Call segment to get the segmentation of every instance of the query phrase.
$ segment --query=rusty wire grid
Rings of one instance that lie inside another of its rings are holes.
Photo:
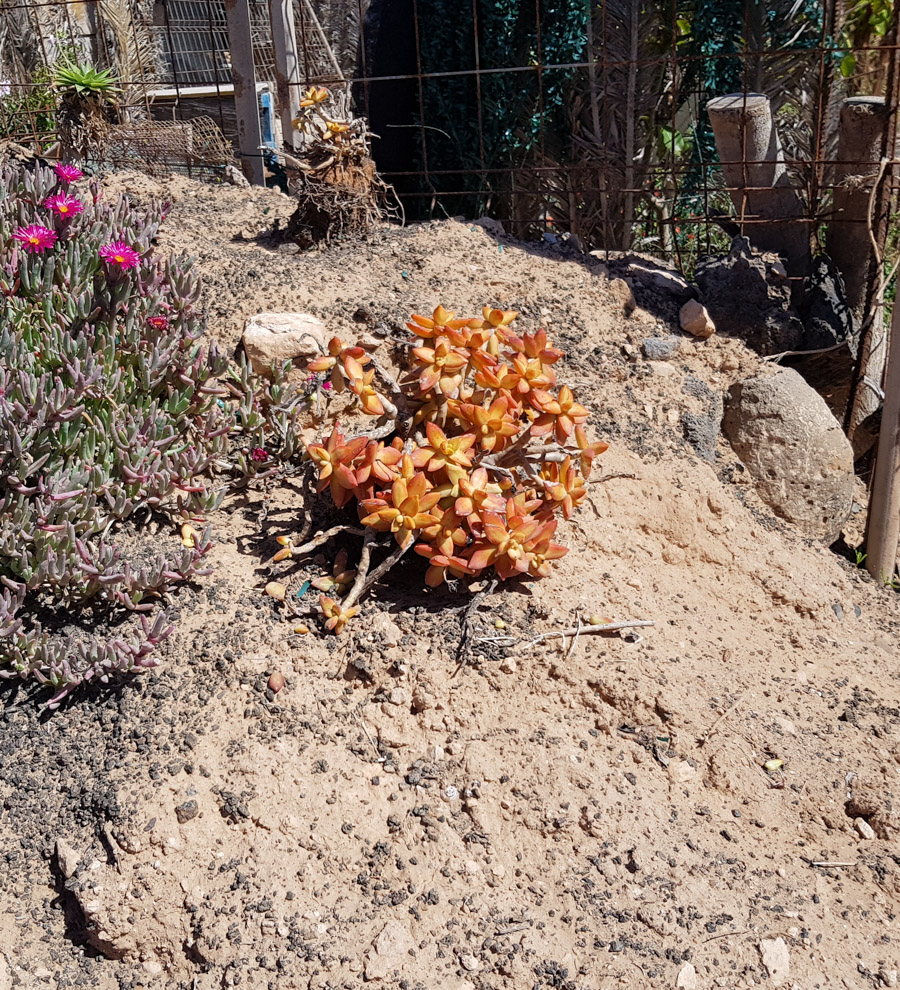
[[[350,88],[358,109],[370,120],[376,161],[386,180],[396,185],[410,218],[492,215],[516,236],[569,238],[586,250],[637,251],[661,255],[689,271],[700,254],[728,247],[736,213],[712,141],[705,103],[722,92],[767,93],[778,126],[787,174],[802,197],[806,220],[817,233],[832,222],[838,118],[842,99],[855,90],[897,98],[897,25],[880,38],[839,36],[839,0],[770,7],[769,22],[783,18],[783,43],[774,44],[772,23],[758,23],[758,4],[733,0],[742,13],[718,49],[698,37],[707,6],[635,0],[578,0],[552,5],[540,0],[488,4],[481,0],[293,0],[301,83]],[[203,170],[187,153],[174,123],[210,118],[229,142],[237,134],[224,0],[41,0],[0,6],[0,134],[50,156],[55,152],[54,99],[47,70],[66,54],[79,54],[101,66],[122,67],[123,30],[113,25],[115,9],[127,9],[139,59],[130,61],[112,126],[135,127],[137,120],[162,123],[153,168]],[[252,44],[258,88],[275,92],[268,2],[250,1]],[[872,218],[884,251],[896,235],[885,221],[897,192],[896,149],[886,146]],[[744,211],[745,230],[771,221]],[[123,131],[118,146],[134,149],[136,140]],[[848,58],[855,59],[857,73],[841,74]],[[215,165],[219,168],[220,146],[213,140]],[[859,160],[861,174],[872,163]]]

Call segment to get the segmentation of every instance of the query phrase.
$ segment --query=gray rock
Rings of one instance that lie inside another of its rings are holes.
[[[642,349],[645,357],[650,360],[669,360],[678,356],[681,349],[681,340],[677,337],[671,336],[662,338],[647,338],[642,341]]]
[[[829,256],[822,254],[814,259],[809,273],[804,280],[804,293],[798,309],[805,326],[803,349],[826,348],[853,338],[855,328],[853,314],[847,302],[843,281],[840,273]]]
[[[774,375],[749,378],[733,386],[728,395],[723,422],[723,432],[755,481],[760,496],[778,515],[792,523],[807,537],[830,542],[836,539],[851,510],[854,478],[852,448],[823,399],[793,369],[781,369]]]
[[[199,807],[197,801],[193,800],[188,800],[177,806],[175,809],[176,816],[179,823],[183,824],[195,818],[199,811]]]
[[[805,328],[791,306],[791,287],[784,266],[775,254],[761,253],[752,248],[746,238],[736,237],[728,256],[706,256],[697,263],[696,276],[708,314],[718,332],[741,339],[760,354],[771,354],[800,348]]]

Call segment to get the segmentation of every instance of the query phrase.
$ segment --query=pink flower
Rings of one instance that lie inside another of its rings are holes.
[[[45,202],[44,206],[57,214],[60,219],[70,219],[82,212],[84,208],[82,202],[76,198],[71,196],[67,193],[59,193],[49,197]]]
[[[59,180],[66,183],[73,182],[83,177],[82,171],[74,165],[59,163],[54,166],[54,170]]]
[[[153,317],[149,317],[146,321],[148,325],[154,329],[162,331],[168,328],[168,318],[164,316],[155,316]]]
[[[122,270],[138,267],[139,257],[135,250],[123,242],[114,241],[100,247],[99,256],[110,265],[115,266]]]
[[[326,380],[322,385],[323,390],[331,390],[332,388],[332,384],[331,382]]]
[[[27,226],[20,226],[12,236],[16,240],[22,244],[26,252],[41,254],[46,250],[53,247],[57,239],[57,234],[45,226],[37,224],[32,224]]]
[[[257,447],[251,450],[251,460],[254,462],[262,462],[268,460],[269,455],[263,448]]]

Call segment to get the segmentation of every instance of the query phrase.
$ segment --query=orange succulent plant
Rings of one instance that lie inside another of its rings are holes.
[[[396,419],[395,436],[389,441],[360,437],[347,440],[336,424],[327,440],[306,447],[318,474],[318,491],[328,489],[339,508],[356,498],[360,521],[366,529],[392,534],[402,550],[414,544],[415,553],[429,560],[425,583],[433,588],[449,578],[462,579],[492,569],[501,578],[546,576],[568,548],[554,541],[559,518],[569,519],[587,496],[587,482],[594,460],[608,445],[589,441],[585,428],[590,411],[578,401],[569,386],[556,380],[562,354],[541,330],[519,336],[512,328],[517,312],[484,306],[481,317],[463,318],[439,305],[430,316],[414,314],[407,326],[415,338],[410,349],[410,377],[397,385],[409,410],[402,422],[391,404],[375,389],[376,367],[362,347],[347,347],[337,336],[328,343],[328,354],[308,364],[311,371],[330,372],[335,388],[350,390],[366,414]],[[323,595],[320,600],[327,628],[340,633],[356,610]],[[354,574],[341,559],[339,574],[317,580],[320,588],[341,594]]]

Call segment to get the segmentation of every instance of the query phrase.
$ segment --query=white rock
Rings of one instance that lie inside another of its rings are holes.
[[[679,313],[679,319],[682,329],[696,337],[704,339],[713,335],[717,329],[705,307],[696,300],[690,299],[682,306]]]
[[[628,266],[627,271],[629,276],[659,291],[666,292],[680,298],[685,298],[691,294],[693,290],[688,282],[678,273],[674,270],[652,267],[646,264],[631,262]]]
[[[465,954],[460,957],[460,962],[464,969],[469,972],[476,972],[481,968],[478,959],[472,954]]]
[[[696,970],[692,964],[686,963],[679,972],[676,983],[676,988],[681,988],[681,990],[697,990],[698,984]]]
[[[73,876],[76,871],[80,857],[73,847],[67,843],[65,839],[58,839],[56,843],[56,852],[57,860],[60,870],[65,878],[68,879]]]
[[[142,963],[142,968],[148,975],[158,975],[162,973],[163,969],[162,965],[157,961],[153,960],[149,960]]]
[[[768,973],[774,987],[782,986],[789,978],[789,950],[782,937],[773,940],[765,939],[761,940],[759,947],[763,965]]]
[[[861,837],[867,840],[871,840],[876,838],[876,834],[869,823],[862,817],[855,818],[854,824]]]
[[[399,706],[409,704],[410,698],[409,693],[403,688],[398,687],[391,690],[389,697],[389,703],[392,705]]]
[[[295,313],[259,313],[249,318],[245,326],[242,341],[245,351],[254,371],[260,374],[267,374],[274,360],[279,363],[301,357],[311,358],[325,352],[330,334],[322,322],[309,314]]]
[[[684,760],[671,762],[667,769],[671,779],[677,783],[684,783],[688,782],[696,777],[697,771],[691,764]]]
[[[370,624],[370,629],[373,634],[380,635],[383,641],[387,646],[391,647],[399,645],[403,636],[403,632],[393,619],[386,613],[379,613],[372,620]]]
[[[388,922],[374,941],[366,957],[365,976],[367,980],[380,980],[388,978],[394,971],[402,969],[410,951],[415,949],[415,944],[409,929],[399,922],[394,920]]]
[[[646,364],[653,374],[662,377],[669,377],[674,376],[677,372],[676,368],[669,363],[664,361],[649,360]]]
[[[631,289],[627,282],[623,279],[616,278],[609,281],[609,289],[614,301],[620,306],[625,315],[630,316],[636,308],[636,303]]]

